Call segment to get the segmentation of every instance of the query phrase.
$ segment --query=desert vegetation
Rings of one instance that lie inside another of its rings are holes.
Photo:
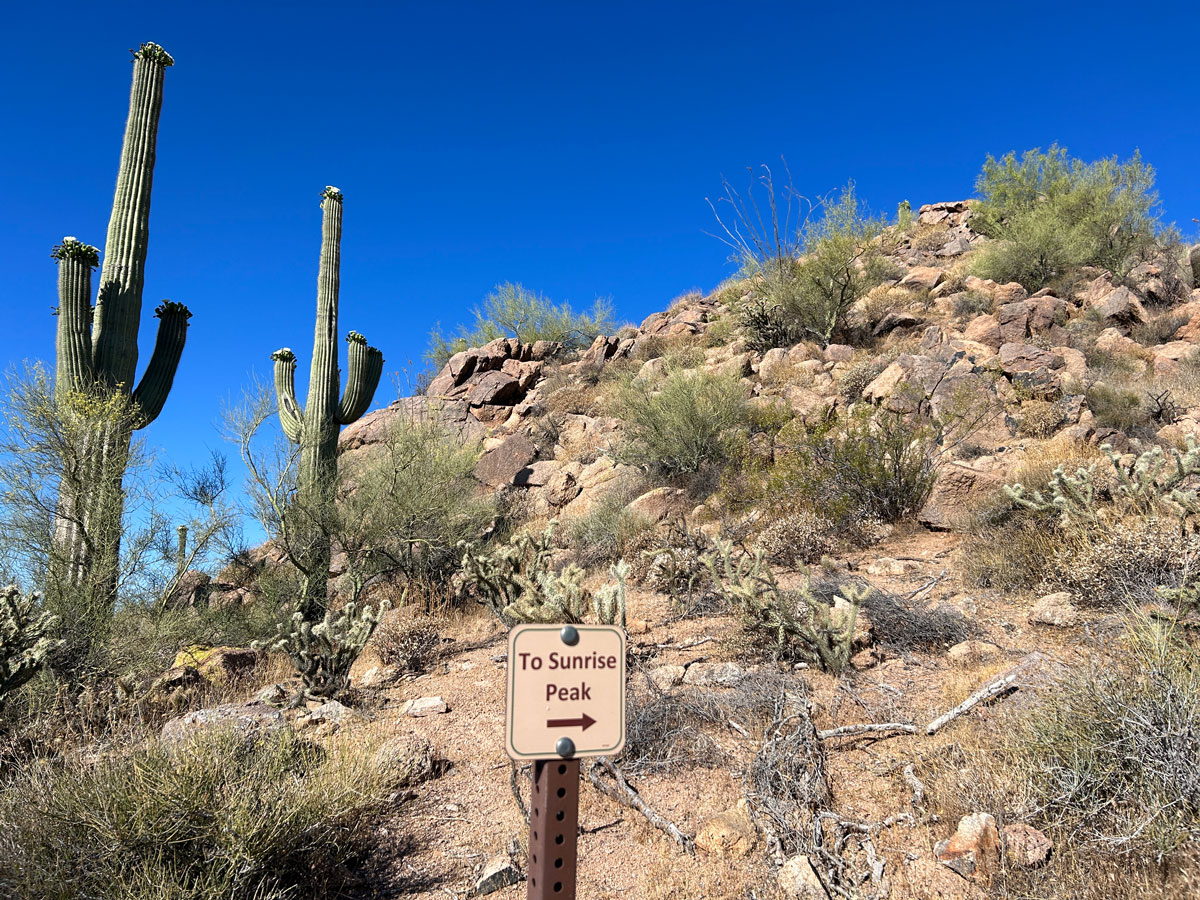
[[[229,450],[196,469],[155,458],[151,425],[167,404],[192,313],[165,301],[154,351],[139,382],[136,355],[155,134],[170,54],[150,43],[134,52],[134,88],[106,253],[70,236],[52,250],[58,281],[56,360],[11,368],[4,387],[0,466],[0,600],[0,897],[242,899],[519,894],[528,859],[523,771],[507,764],[500,735],[507,631],[518,623],[615,624],[628,632],[628,750],[583,764],[583,835],[595,866],[580,874],[590,895],[717,898],[1175,897],[1197,890],[1200,834],[1197,523],[1200,512],[1200,257],[1161,216],[1152,169],[1139,158],[1080,161],[1058,146],[985,160],[972,200],[899,207],[894,221],[868,212],[852,184],[811,201],[769,168],[713,204],[734,272],[712,292],[687,291],[636,325],[617,325],[605,301],[582,313],[515,283],[501,283],[454,336],[431,334],[424,391],[384,402],[384,353],[350,330],[341,382],[339,339],[343,192],[324,188],[313,352],[306,398],[296,396],[297,354],[284,347],[271,355],[274,385],[250,384],[220,425]]]

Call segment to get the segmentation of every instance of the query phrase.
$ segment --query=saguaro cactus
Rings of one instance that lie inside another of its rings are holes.
[[[123,507],[122,483],[133,430],[148,426],[162,410],[184,348],[190,313],[183,304],[165,301],[154,312],[160,321],[154,350],[140,383],[134,389],[156,141],[166,69],[174,59],[157,44],[145,43],[133,54],[133,84],[95,309],[89,304],[92,271],[100,264],[97,249],[68,236],[51,253],[59,266],[56,395],[64,414],[84,422],[76,472],[63,473],[50,576],[51,595],[65,596],[86,589],[92,609],[109,614],[116,590]]]
[[[369,408],[382,373],[383,357],[360,333],[351,330],[346,339],[349,345],[349,371],[344,394],[339,401],[339,376],[337,343],[343,195],[336,187],[326,187],[322,194],[322,242],[319,267],[315,335],[307,402],[301,409],[295,394],[296,355],[286,347],[272,354],[280,423],[287,438],[300,446],[299,502],[309,523],[319,522],[334,499],[338,429],[355,421]],[[295,558],[305,583],[299,612],[310,622],[323,617],[330,555],[329,535],[318,526],[309,524],[301,536],[305,548]]]

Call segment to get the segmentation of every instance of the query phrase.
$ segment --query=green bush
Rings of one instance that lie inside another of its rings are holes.
[[[634,379],[627,381],[617,393],[614,413],[625,423],[625,442],[618,452],[622,461],[641,466],[657,474],[669,477],[695,474],[705,467],[726,462],[733,455],[739,431],[744,435],[751,418],[746,389],[738,378],[693,370],[671,371],[660,384]]]
[[[1088,407],[1095,419],[1096,425],[1117,429],[1123,432],[1132,433],[1149,422],[1149,413],[1142,405],[1141,395],[1134,391],[1120,388],[1097,382],[1087,390],[1086,396]]]
[[[871,519],[894,523],[918,512],[931,495],[941,454],[941,428],[921,417],[883,410],[876,415],[866,408],[844,419],[782,433],[784,452],[768,480],[771,495],[804,501],[846,532]]]
[[[368,848],[370,816],[402,782],[401,766],[360,743],[336,745],[326,751],[286,733],[249,742],[227,731],[199,736],[185,748],[173,749],[153,742],[128,750],[105,753],[93,762],[75,758],[34,762],[11,777],[0,797],[0,895],[32,900],[91,900],[120,897],[129,900],[295,900],[334,896]]]
[[[1143,163],[1138,153],[1123,163],[1113,157],[1089,163],[1068,156],[1066,149],[1053,145],[1044,153],[1037,149],[1026,152],[1019,161],[1013,152],[998,160],[989,156],[976,183],[981,200],[972,209],[972,226],[997,241],[981,250],[974,261],[975,274],[1001,282],[1017,281],[1033,292],[1075,268],[1086,265],[1100,266],[1121,274],[1153,248],[1161,221],[1153,169]]]
[[[468,348],[481,346],[496,338],[513,337],[525,343],[543,340],[561,343],[565,349],[578,349],[591,343],[597,335],[609,333],[615,330],[611,304],[606,300],[598,299],[590,312],[577,312],[567,303],[556,304],[545,296],[525,288],[521,284],[504,282],[487,295],[482,306],[473,309],[474,325],[470,330],[460,325],[455,337],[448,337],[437,327],[430,334],[430,345],[425,357],[439,370],[454,353]]]

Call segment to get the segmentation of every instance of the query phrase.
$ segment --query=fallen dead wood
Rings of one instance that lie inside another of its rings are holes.
[[[588,776],[590,781],[597,790],[614,800],[642,814],[650,823],[670,836],[685,853],[694,854],[694,841],[682,832],[675,824],[658,813],[641,798],[636,789],[629,785],[619,767],[612,761],[605,757],[598,757],[588,768]],[[607,774],[612,780],[608,781],[603,777],[602,772]]]
[[[866,723],[838,727],[817,732],[817,737],[822,740],[826,740],[870,734],[917,734],[918,726],[905,723]]]
[[[957,706],[932,721],[925,729],[926,735],[934,735],[941,729],[973,708],[980,703],[998,696],[1014,686],[1017,680],[1032,662],[1042,659],[1041,654],[1035,652],[1026,657],[1023,661],[1004,675],[982,687]]]

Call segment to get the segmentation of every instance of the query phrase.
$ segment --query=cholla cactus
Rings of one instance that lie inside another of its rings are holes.
[[[581,623],[590,606],[602,622],[602,614],[624,619],[624,568],[620,582],[620,596],[605,592],[600,606],[583,585],[585,571],[571,564],[556,573],[550,568],[553,552],[551,541],[556,523],[552,520],[540,534],[520,534],[508,544],[488,554],[475,552],[465,541],[458,546],[464,553],[460,576],[465,587],[475,590],[479,601],[486,605],[506,627],[522,623]]]
[[[718,540],[715,552],[707,555],[705,560],[714,580],[740,614],[747,630],[770,636],[781,655],[811,662],[834,674],[842,672],[848,663],[852,647],[859,608],[870,590],[841,586],[841,603],[827,604],[806,588],[793,592],[782,592],[761,551],[735,557],[732,543]]]
[[[2,705],[6,694],[28,682],[44,664],[47,656],[64,643],[47,636],[58,620],[47,613],[35,614],[37,595],[23,596],[14,584],[0,589],[0,705]]]
[[[596,591],[592,598],[592,610],[597,623],[625,627],[627,618],[626,589],[630,566],[622,559],[610,567],[609,574],[613,580]]]
[[[288,621],[277,626],[277,637],[271,641],[254,643],[255,648],[287,653],[304,681],[303,697],[322,700],[335,698],[348,687],[350,670],[378,625],[380,619],[391,606],[386,600],[381,603],[377,612],[367,605],[347,603],[339,612],[327,611],[322,621],[314,624],[306,620],[301,612],[294,613]]]
[[[1195,488],[1185,489],[1185,481],[1200,474],[1200,450],[1194,437],[1188,435],[1186,451],[1169,450],[1169,454],[1157,446],[1128,463],[1107,444],[1101,447],[1115,471],[1116,483],[1111,499],[1126,511],[1145,515],[1166,512],[1182,519],[1200,510]],[[1049,485],[1050,499],[1037,490],[1027,495],[1022,484],[1005,486],[1005,491],[1014,504],[1036,511],[1058,510],[1064,522],[1096,522],[1099,512],[1094,476],[1096,463],[1069,476],[1062,465],[1057,468]]]

